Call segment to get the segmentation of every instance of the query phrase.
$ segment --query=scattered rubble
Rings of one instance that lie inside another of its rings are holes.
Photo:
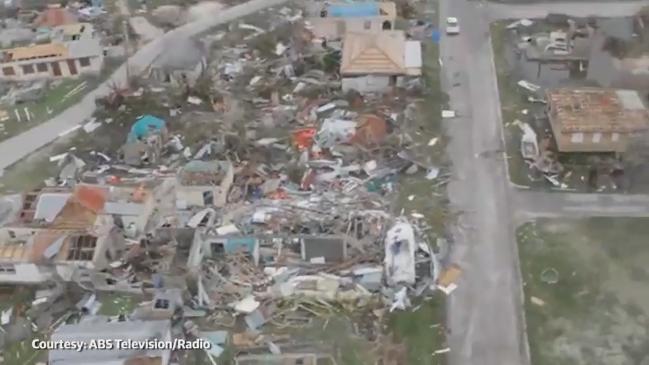
[[[23,193],[20,208],[0,231],[6,242],[0,248],[3,260],[0,282],[57,287],[38,291],[31,309],[74,298],[79,305],[65,307],[44,321],[51,339],[84,339],[92,332],[96,338],[165,339],[182,338],[203,350],[211,364],[229,348],[237,348],[237,363],[268,363],[274,359],[329,358],[318,351],[296,351],[294,342],[265,333],[265,329],[301,327],[315,320],[345,313],[364,314],[376,319],[378,312],[412,310],[413,301],[431,296],[438,288],[449,294],[459,275],[447,270],[438,278],[441,266],[436,247],[444,232],[434,232],[419,212],[397,212],[394,203],[399,191],[399,175],[408,174],[428,184],[443,185],[448,176],[421,149],[438,148],[439,136],[420,146],[413,142],[412,106],[421,95],[415,88],[391,86],[386,95],[366,88],[360,93],[343,87],[338,73],[325,70],[329,62],[339,68],[339,49],[319,44],[301,20],[301,11],[284,8],[278,24],[237,24],[234,32],[215,38],[220,52],[207,62],[201,42],[187,44],[187,53],[174,49],[154,63],[141,88],[118,90],[98,103],[112,118],[97,117],[85,121],[67,133],[101,134],[109,128],[123,128],[121,144],[88,152],[73,150],[49,158],[61,170],[40,189]],[[420,77],[421,51],[400,32],[395,37],[398,50],[410,52],[401,69],[408,80]],[[162,112],[149,110],[127,121],[112,121],[151,95],[162,100]],[[138,304],[111,314],[101,314],[109,306],[99,298],[105,293],[134,296]],[[183,360],[177,352],[155,351],[121,356]],[[48,361],[74,361],[82,355],[51,351]],[[26,316],[16,308],[2,313],[2,325]],[[108,361],[119,354],[96,352]]]

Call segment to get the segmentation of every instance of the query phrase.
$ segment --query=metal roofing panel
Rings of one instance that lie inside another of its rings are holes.
[[[405,48],[405,68],[422,68],[422,61],[421,42],[417,41],[406,41]]]
[[[69,199],[72,194],[70,193],[44,193],[40,195],[35,211],[34,219],[42,219],[49,223],[53,222],[56,217],[61,211]]]

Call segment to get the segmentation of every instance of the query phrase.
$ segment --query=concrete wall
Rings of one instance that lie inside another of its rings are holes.
[[[15,81],[24,81],[47,78],[60,78],[77,77],[84,74],[96,74],[100,72],[103,62],[103,55],[89,58],[90,63],[89,66],[82,67],[80,63],[80,59],[69,59],[75,65],[77,73],[73,75],[67,59],[45,59],[33,60],[5,63],[0,64],[0,80]],[[25,74],[23,66],[31,65],[34,71],[33,73]],[[16,75],[5,75],[5,67],[12,67]],[[54,64],[58,64],[61,73],[58,77],[54,75]],[[37,64],[46,64],[46,70],[42,71],[38,71]]]
[[[13,263],[13,267],[16,272],[12,274],[4,272],[0,272],[0,283],[18,283],[33,284],[40,283],[52,278],[52,272],[44,268],[39,268],[39,266],[33,263]],[[3,263],[3,265],[12,265],[9,263]]]
[[[316,37],[330,40],[341,39],[346,32],[369,32],[374,33],[382,31],[384,23],[388,22],[390,26],[389,30],[394,29],[394,25],[395,19],[387,16],[377,16],[373,17],[361,17],[353,18],[331,17],[312,17],[308,19],[309,23],[313,26],[313,32]]]
[[[24,241],[41,230],[37,228],[23,227],[14,227],[9,226],[5,227],[0,227],[0,242]]]
[[[381,92],[390,89],[390,76],[379,76],[367,75],[369,76],[351,77],[344,77],[342,80],[342,89],[344,93],[351,90],[355,90],[362,93],[367,92]]]
[[[190,207],[195,206],[201,207],[206,206],[203,197],[204,192],[212,191],[213,197],[213,206],[218,207],[222,207],[226,204],[229,191],[232,184],[234,175],[233,168],[230,167],[218,186],[191,186],[179,184],[176,189],[176,200],[186,203],[186,206]]]

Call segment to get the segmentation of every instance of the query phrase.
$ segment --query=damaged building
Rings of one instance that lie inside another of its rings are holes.
[[[27,283],[40,283],[56,278],[64,280],[72,280],[79,271],[91,270],[101,270],[108,267],[111,262],[118,259],[123,254],[125,247],[124,239],[115,225],[112,216],[102,212],[106,202],[106,193],[101,189],[83,186],[79,186],[71,192],[43,190],[36,194],[26,196],[16,221],[0,228],[0,239],[3,243],[0,247],[0,282]]]
[[[223,207],[227,200],[228,193],[233,182],[234,174],[232,164],[227,161],[208,161],[194,160],[189,162],[181,168],[177,176],[176,198],[179,206],[190,207],[201,207],[208,206]]]
[[[92,341],[102,340],[106,341],[111,340],[114,347],[112,350],[92,349],[87,349],[83,351],[76,351],[57,349],[49,351],[48,364],[53,365],[133,365],[137,364],[148,365],[166,365],[170,364],[172,349],[158,346],[160,348],[143,349],[136,347],[119,346],[116,341],[168,341],[172,339],[170,320],[132,321],[110,322],[105,318],[98,316],[88,318],[84,321],[74,324],[64,324],[58,327],[51,335],[51,341],[78,341],[88,344]]]
[[[599,88],[583,88],[571,89],[565,88],[548,90],[546,94],[548,103],[547,113],[558,150],[562,152],[609,152],[624,153],[629,139],[633,134],[647,130],[649,126],[649,112],[639,92],[631,90],[622,90]]]
[[[319,5],[314,8],[314,15],[308,18],[307,21],[315,37],[330,40],[339,40],[348,32],[364,32],[375,33],[383,31],[389,31],[394,29],[397,12],[395,2],[387,2],[337,3],[326,2],[322,5]]]

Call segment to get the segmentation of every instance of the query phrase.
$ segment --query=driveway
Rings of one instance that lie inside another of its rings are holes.
[[[110,78],[94,90],[90,92],[78,103],[51,119],[23,133],[6,140],[0,143],[0,172],[35,151],[54,141],[62,133],[90,118],[96,109],[95,100],[110,93],[112,84],[124,85],[126,81],[126,66],[122,65],[112,74]],[[266,8],[282,4],[288,0],[252,0],[245,3],[220,11],[212,16],[182,26],[169,32],[147,44],[131,57],[128,62],[132,72],[144,70],[161,52],[167,41],[193,36],[206,31],[213,27],[223,24]]]

